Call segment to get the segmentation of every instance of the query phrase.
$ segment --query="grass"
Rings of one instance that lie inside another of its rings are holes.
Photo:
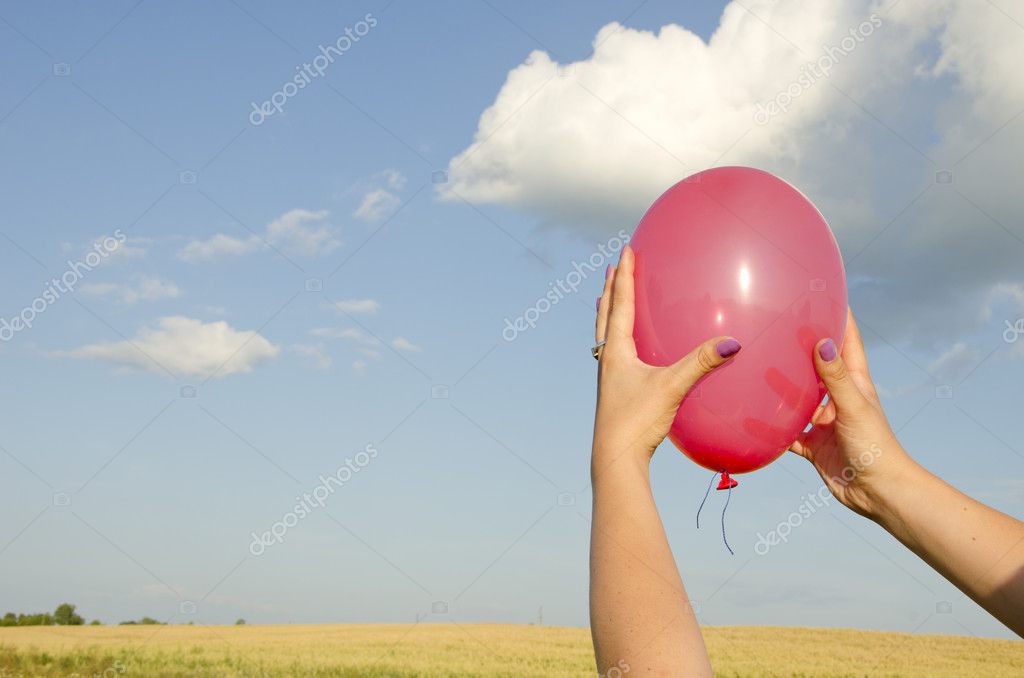
[[[359,676],[404,678],[437,676],[595,676],[589,630],[580,628],[451,623],[408,625],[286,625],[258,626],[40,627],[0,628],[0,678],[43,676],[113,677],[140,675],[160,677],[215,676],[224,678],[306,676],[315,678]],[[856,677],[865,676],[985,676],[989,678],[1024,675],[1024,642],[835,629],[756,627],[704,627],[716,675],[725,677],[772,676]]]

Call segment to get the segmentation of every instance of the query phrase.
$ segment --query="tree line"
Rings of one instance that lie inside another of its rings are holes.
[[[85,624],[85,619],[76,612],[76,606],[69,603],[62,603],[51,613],[21,613],[7,612],[0,620],[0,627],[27,626],[46,626],[59,625],[76,626]],[[120,625],[156,625],[164,623],[149,617],[144,617],[138,621],[132,620],[119,622]],[[101,620],[95,619],[88,623],[91,625],[102,625]]]
[[[85,620],[81,615],[77,614],[75,605],[68,603],[62,603],[51,613],[32,613],[28,614],[8,612],[0,619],[0,627],[65,625],[70,626],[85,625]],[[162,625],[167,623],[145,616],[138,620],[121,621],[118,625]],[[88,625],[102,625],[101,620],[93,619]],[[246,620],[239,619],[234,624],[239,625],[246,625]],[[193,621],[189,621],[186,625],[192,625]]]

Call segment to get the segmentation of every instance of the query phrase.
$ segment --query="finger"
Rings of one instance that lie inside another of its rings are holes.
[[[824,441],[832,434],[832,431],[819,427],[815,427],[807,431],[802,432],[794,442],[790,445],[789,450],[813,462],[815,454],[814,450],[819,448]]]
[[[814,350],[814,362],[816,370],[828,390],[830,400],[834,405],[837,412],[852,411],[866,404],[865,398],[855,383],[843,357],[839,355],[835,341],[829,338],[819,342]]]
[[[609,313],[611,305],[611,293],[615,272],[615,268],[610,264],[606,270],[606,274],[602,295],[598,299],[595,333],[595,342],[598,343],[606,338],[606,333]]]
[[[810,450],[806,443],[803,435],[792,443],[789,448],[789,451],[811,461]]]
[[[848,308],[846,328],[843,345],[842,355],[858,386],[867,398],[877,403],[879,399],[870,374],[867,358],[859,328],[850,309]]]
[[[861,335],[851,309],[848,308],[842,353],[848,367],[852,372],[859,372],[868,375],[868,365]]]
[[[740,342],[733,337],[723,336],[707,340],[677,362],[666,368],[672,375],[680,400],[696,383],[699,379],[727,362],[741,350]]]
[[[634,269],[635,257],[632,249],[627,244],[621,255],[619,265],[616,269],[612,289],[612,299],[607,338],[611,344],[613,340],[628,342],[632,347],[635,308],[634,307]]]

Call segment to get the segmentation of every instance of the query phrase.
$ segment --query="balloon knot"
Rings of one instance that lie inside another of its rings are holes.
[[[738,485],[738,481],[730,477],[728,471],[721,471],[721,479],[716,489],[719,490],[725,490],[730,489]]]

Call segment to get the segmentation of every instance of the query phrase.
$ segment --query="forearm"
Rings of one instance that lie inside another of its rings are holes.
[[[711,676],[711,669],[698,625],[691,609],[651,493],[647,461],[635,461],[632,455],[623,455],[615,461],[603,462],[608,456],[594,449],[593,513],[591,537],[591,561],[590,618],[599,674],[604,675],[611,667],[628,665],[631,675],[654,673],[664,675]]]
[[[873,519],[976,602],[1018,634],[1024,636],[1024,523],[973,500],[908,458],[898,473],[892,474],[877,491],[877,507]]]

